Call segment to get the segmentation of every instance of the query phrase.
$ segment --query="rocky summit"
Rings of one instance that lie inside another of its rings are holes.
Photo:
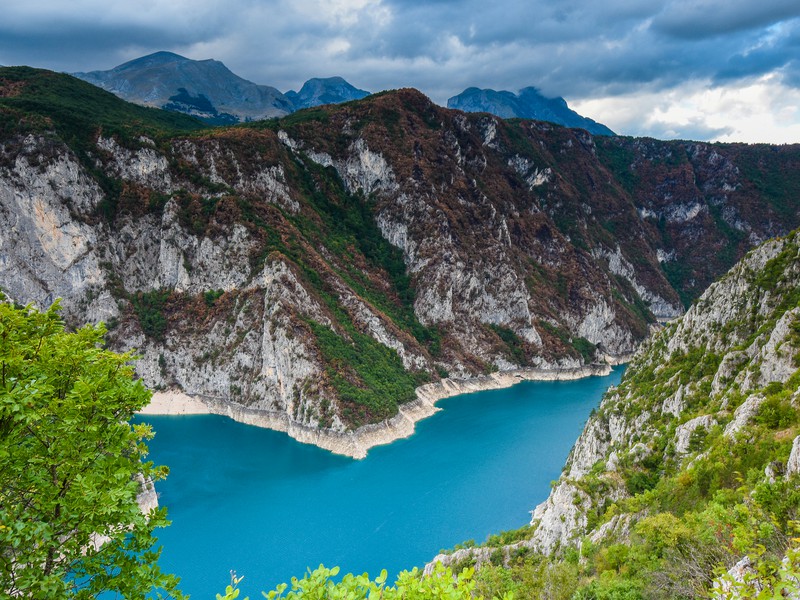
[[[521,369],[562,370],[622,358],[636,349],[656,320],[673,318],[714,279],[759,242],[800,225],[793,176],[800,161],[798,146],[743,146],[591,136],[588,132],[535,121],[513,121],[441,108],[414,89],[376,94],[360,101],[302,110],[281,119],[214,129],[183,115],[134,106],[70,76],[24,68],[0,69],[0,287],[16,301],[45,305],[60,297],[67,322],[106,321],[113,347],[139,349],[138,373],[153,389],[181,389],[219,412],[289,430],[293,436],[315,443],[398,417],[401,408],[419,401],[414,389],[427,382]]]
[[[125,100],[146,106],[169,109],[193,115],[213,123],[227,123],[286,115],[294,109],[291,103],[280,91],[272,87],[254,84],[234,74],[221,62],[214,60],[195,61],[170,52],[158,52],[125,63],[107,71],[96,71],[74,74],[79,78],[111,92]]]
[[[221,62],[214,60],[192,60],[174,53],[162,51],[129,61],[110,70],[75,73],[73,75],[133,103],[192,115],[212,125],[221,125],[283,116],[302,108],[363,98],[369,93],[356,88],[340,77],[307,80],[299,92],[289,91],[285,95],[273,87],[253,83],[234,74]]]
[[[581,115],[569,108],[566,101],[562,97],[549,98],[544,96],[534,87],[523,88],[517,94],[503,90],[499,91],[470,87],[459,94],[448,99],[446,107],[470,112],[486,112],[506,119],[513,118],[531,119],[552,122],[564,126],[585,129],[594,135],[609,136],[615,135],[613,131],[604,125]]]
[[[290,91],[285,94],[292,102],[296,110],[327,104],[336,104],[352,100],[357,100],[368,96],[369,92],[356,88],[340,77],[332,77],[328,78],[313,78],[305,82],[299,92]]]

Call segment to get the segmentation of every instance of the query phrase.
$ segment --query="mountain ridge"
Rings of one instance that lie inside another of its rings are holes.
[[[184,112],[212,120],[220,114],[230,115],[230,122],[267,118],[289,114],[292,110],[291,102],[274,87],[255,84],[232,73],[222,62],[211,59],[196,61],[174,53],[162,51],[132,60],[106,71],[95,71],[73,75],[114,93],[126,100],[145,105],[160,108],[171,106]],[[181,95],[180,89],[184,90],[183,101],[174,97]],[[204,104],[212,104],[210,109]]]
[[[369,92],[354,87],[340,77],[314,78],[307,81],[299,92],[290,91],[285,94],[270,86],[256,84],[233,73],[221,62],[214,59],[193,60],[172,52],[162,51],[128,61],[109,70],[73,73],[72,75],[115,94],[125,100],[139,104],[195,116],[214,126],[284,116],[301,109],[332,103],[338,103],[365,97]]]
[[[326,104],[340,103],[365,97],[369,92],[356,88],[339,76],[308,79],[299,91],[290,90],[283,94],[273,87],[255,84],[236,75],[215,59],[195,60],[167,51],[159,51],[127,62],[105,71],[77,72],[72,75],[112,92],[126,100],[149,106],[185,113],[198,117],[213,125],[218,125],[283,116],[294,111]],[[598,135],[616,135],[609,128],[571,110],[563,98],[546,98],[534,87],[522,88],[518,94],[471,87],[447,101],[447,107],[473,112],[488,112],[504,118],[521,118],[547,121],[570,127],[580,127]]]
[[[138,375],[153,389],[176,389],[229,408],[230,414],[277,415],[293,429],[345,436],[395,417],[424,383],[523,369],[573,369],[631,352],[647,335],[655,314],[666,318],[682,313],[681,293],[690,299],[756,242],[799,225],[798,204],[788,196],[800,147],[752,147],[594,137],[586,132],[535,121],[512,121],[440,108],[416,90],[405,89],[298,112],[280,119],[212,129],[182,115],[137,107],[66,75],[6,68],[0,72],[0,214],[6,233],[0,244],[7,269],[0,273],[0,286],[17,301],[44,304],[59,295],[67,322],[107,321],[112,345],[139,349]],[[186,128],[166,126],[177,118]]]

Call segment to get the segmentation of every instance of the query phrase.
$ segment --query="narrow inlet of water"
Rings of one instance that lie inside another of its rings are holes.
[[[393,575],[429,561],[439,550],[470,539],[482,542],[491,534],[525,525],[530,519],[530,511],[547,496],[585,422],[607,388],[618,383],[624,369],[618,366],[611,375],[564,382],[523,382],[511,388],[474,393],[445,399],[437,403],[443,410],[418,423],[414,436],[372,449],[366,459],[358,461],[293,441],[285,434],[240,424],[220,416],[136,417],[152,424],[157,434],[150,444],[152,461],[170,466],[169,479],[157,484],[160,504],[167,507],[173,525],[157,533],[163,548],[161,567],[182,577],[182,589],[197,600],[211,598],[228,584],[230,569],[244,576],[242,596],[258,597],[265,591],[322,563],[350,572],[377,574],[385,567]]]

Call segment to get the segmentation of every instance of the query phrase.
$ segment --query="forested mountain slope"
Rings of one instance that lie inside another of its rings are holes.
[[[60,296],[68,322],[106,321],[115,348],[139,348],[138,372],[154,389],[178,388],[242,419],[267,418],[312,442],[317,431],[339,434],[395,416],[401,404],[414,401],[416,386],[446,376],[466,377],[515,368],[563,369],[622,356],[636,349],[656,317],[671,317],[753,244],[799,225],[793,173],[800,161],[799,147],[742,146],[593,137],[589,133],[533,121],[509,121],[440,108],[415,90],[399,90],[332,107],[303,110],[282,119],[226,128],[209,128],[189,117],[133,106],[72,77],[24,68],[0,69],[0,287],[17,301],[45,305]]]

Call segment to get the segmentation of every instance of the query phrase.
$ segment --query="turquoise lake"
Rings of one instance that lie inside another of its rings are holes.
[[[392,576],[402,570],[423,565],[442,549],[472,538],[481,543],[490,534],[528,524],[531,510],[546,498],[588,416],[609,385],[617,385],[624,368],[618,366],[611,375],[566,382],[524,382],[510,388],[463,395],[442,400],[437,405],[444,410],[418,423],[414,436],[372,449],[366,459],[358,461],[299,443],[281,433],[240,424],[219,416],[138,417],[152,424],[157,434],[150,444],[152,461],[170,466],[169,478],[157,484],[161,505],[167,507],[173,525],[157,533],[163,548],[161,567],[182,577],[182,589],[196,600],[224,591],[231,568],[244,578],[241,597],[261,598],[261,593],[321,563],[375,576],[385,567]]]

